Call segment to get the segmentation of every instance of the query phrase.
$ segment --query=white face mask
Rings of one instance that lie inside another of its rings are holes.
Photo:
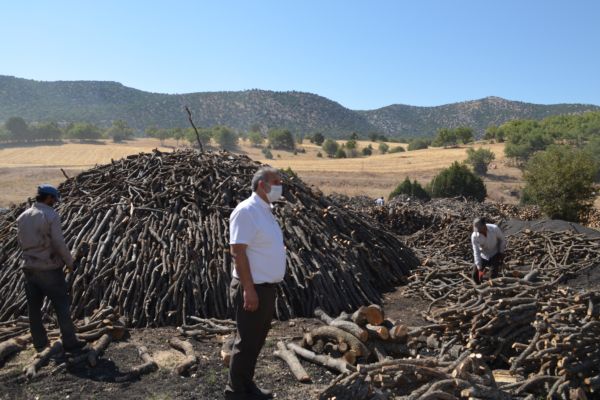
[[[271,185],[270,192],[266,193],[268,199],[271,203],[279,199],[282,195],[282,185]]]

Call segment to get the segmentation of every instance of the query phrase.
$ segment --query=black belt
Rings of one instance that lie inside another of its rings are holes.
[[[265,287],[270,288],[270,287],[274,287],[278,286],[279,282],[276,283],[266,282],[265,283],[255,284],[255,286]]]

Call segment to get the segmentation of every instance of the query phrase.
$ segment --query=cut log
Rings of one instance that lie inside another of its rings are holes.
[[[115,378],[115,382],[123,382],[139,378],[141,375],[148,374],[154,372],[158,370],[158,366],[154,360],[150,355],[146,347],[141,345],[138,349],[138,354],[142,360],[143,363],[133,368],[129,371],[123,375]]]
[[[61,340],[56,340],[53,344],[34,356],[30,364],[25,367],[24,370],[26,378],[29,380],[33,379],[37,374],[39,370],[49,362],[50,358],[63,352],[63,348]]]
[[[311,331],[310,334],[313,340],[323,339],[327,341],[335,340],[337,343],[344,342],[348,344],[351,350],[354,350],[357,355],[367,357],[371,353],[368,349],[358,338],[351,334],[338,328],[331,326],[321,326]]]
[[[331,357],[324,355],[318,355],[313,352],[298,345],[291,343],[287,344],[288,349],[292,351],[299,356],[306,360],[311,362],[337,371],[341,373],[345,373],[350,371],[351,366],[343,359],[335,359]]]
[[[381,307],[377,305],[371,305],[369,306],[363,306],[358,309],[352,316],[352,321],[360,326],[365,326],[366,324],[377,325],[381,325],[384,320],[384,315],[383,311]]]
[[[235,338],[234,335],[229,335],[224,339],[220,353],[221,358],[223,362],[226,367],[229,367],[230,363],[232,350]]]
[[[390,336],[389,333],[388,329],[384,326],[377,326],[369,324],[368,324],[364,327],[367,331],[369,336],[375,339],[386,340],[388,340]]]
[[[25,342],[17,338],[13,338],[0,343],[0,365],[10,356],[21,351],[25,348]]]
[[[274,355],[279,358],[286,362],[292,373],[299,382],[307,383],[311,381],[309,376],[304,368],[301,364],[296,355],[296,353],[288,349],[282,341],[277,342],[277,350],[274,351]]]
[[[345,331],[357,337],[360,341],[365,342],[368,340],[369,335],[367,331],[359,326],[355,323],[341,318],[334,319],[327,314],[321,309],[317,308],[314,313],[315,315],[328,325],[336,327]]]

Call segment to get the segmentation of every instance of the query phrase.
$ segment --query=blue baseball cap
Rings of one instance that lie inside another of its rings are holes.
[[[53,196],[58,202],[60,199],[60,194],[58,190],[53,186],[48,184],[42,184],[38,186],[38,195],[49,195]]]

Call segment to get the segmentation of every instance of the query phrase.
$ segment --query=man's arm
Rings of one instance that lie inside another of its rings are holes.
[[[61,258],[68,268],[72,268],[74,263],[73,258],[69,250],[66,245],[62,231],[61,222],[60,217],[56,216],[57,217],[51,219],[50,224],[50,231],[51,241],[52,247],[56,253],[58,253]]]
[[[474,233],[471,237],[472,247],[473,248],[474,262],[478,269],[481,270],[482,266],[481,251],[478,244],[477,245]]]
[[[244,303],[244,309],[247,311],[257,311],[259,302],[250,269],[249,261],[246,252],[247,244],[232,244],[230,246],[232,255],[235,262],[235,268],[243,289]]]

